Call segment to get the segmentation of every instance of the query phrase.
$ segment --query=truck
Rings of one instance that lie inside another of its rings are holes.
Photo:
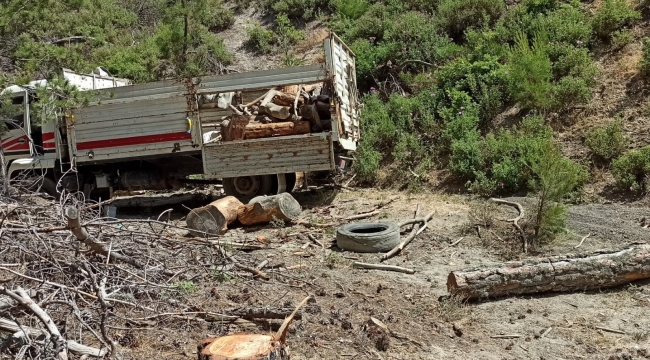
[[[25,174],[42,174],[42,189],[56,197],[64,189],[69,192],[83,191],[86,196],[97,194],[112,196],[114,190],[174,189],[194,175],[201,174],[210,179],[220,179],[226,194],[245,200],[255,196],[275,194],[293,190],[298,172],[349,170],[360,135],[359,116],[361,107],[356,82],[355,55],[336,34],[331,33],[323,41],[323,55],[319,64],[137,84],[113,77],[101,68],[88,75],[80,75],[67,70],[62,71],[65,79],[83,91],[93,90],[97,92],[90,104],[67,110],[54,121],[41,123],[30,118],[30,107],[39,106],[34,87],[48,85],[44,80],[6,89],[2,96],[9,96],[22,110],[2,136],[2,147],[10,180]],[[328,126],[309,126],[308,131],[298,134],[272,134],[266,137],[228,139],[222,134],[225,124],[232,122],[234,116],[276,121],[260,114],[251,113],[244,105],[274,90],[297,88],[293,112],[288,120],[298,125],[309,116],[296,104],[326,99],[327,103],[320,102],[319,116]],[[311,83],[320,93],[307,93],[303,90]]]

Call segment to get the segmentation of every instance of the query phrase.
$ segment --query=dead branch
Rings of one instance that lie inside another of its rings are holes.
[[[583,243],[585,240],[586,239],[591,236],[591,234],[587,234],[589,235],[584,236],[581,240],[579,244],[574,247],[574,248],[578,249],[577,248],[581,247]]]
[[[394,248],[390,251],[382,256],[379,261],[384,261],[394,256],[402,251],[424,228],[428,222],[432,218],[434,213],[432,212],[425,217],[420,219],[416,219],[402,223],[400,226],[412,223],[425,223],[421,230],[416,224],[412,230],[410,235]]]
[[[350,216],[344,219],[349,221],[352,220],[356,220],[363,219],[374,216],[379,214],[379,211],[371,211],[371,212]]]
[[[353,262],[352,266],[356,268],[368,269],[377,270],[381,270],[399,272],[409,274],[415,274],[415,271],[411,269],[391,265],[373,264],[357,262]]]
[[[490,200],[499,204],[507,205],[513,207],[518,211],[519,215],[516,218],[505,220],[509,222],[512,222],[514,227],[520,232],[522,238],[523,248],[523,252],[527,254],[527,249],[528,245],[526,236],[524,231],[518,223],[524,216],[524,209],[522,205],[518,203],[495,198],[491,198]]]

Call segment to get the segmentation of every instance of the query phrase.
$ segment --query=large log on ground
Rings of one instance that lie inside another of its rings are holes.
[[[222,141],[227,141],[242,140],[245,127],[251,122],[249,121],[255,120],[256,116],[252,115],[232,115],[231,118],[223,121],[220,126]]]
[[[245,128],[243,139],[253,139],[277,136],[297,135],[310,133],[310,126],[309,122],[303,121],[298,121],[296,122],[287,122],[264,124],[251,124]]]
[[[565,256],[533,260],[510,262],[492,268],[476,269],[453,272],[449,274],[447,284],[448,291],[452,294],[468,300],[474,300],[497,297],[546,292],[566,292],[592,290],[622,285],[637,280],[650,278],[650,245],[644,244],[633,246],[624,250],[608,253],[600,253],[578,256]]]
[[[236,334],[217,338],[205,339],[198,347],[198,360],[233,360],[237,359],[256,360],[289,360],[289,356],[288,349],[272,335],[250,334]]]
[[[224,234],[227,230],[227,226],[232,223],[237,219],[237,214],[238,208],[245,206],[238,199],[232,196],[228,196],[217,200],[205,206],[191,210],[186,219],[186,224],[191,234],[196,237],[203,237],[207,234],[214,235]]]
[[[270,196],[262,196],[253,198],[248,204],[239,208],[237,217],[240,223],[244,225],[250,225],[268,223],[275,219],[286,221],[294,220],[300,215],[301,209],[300,204],[288,193],[281,193],[281,194]]]

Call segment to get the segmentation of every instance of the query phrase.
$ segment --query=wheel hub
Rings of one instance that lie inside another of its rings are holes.
[[[243,196],[250,196],[255,194],[260,190],[261,182],[259,176],[249,176],[245,177],[240,177],[236,178],[234,182],[234,186],[236,191]]]

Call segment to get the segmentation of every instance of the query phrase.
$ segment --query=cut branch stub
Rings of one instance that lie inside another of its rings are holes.
[[[451,272],[448,277],[447,286],[449,292],[464,299],[473,300],[506,296],[547,292],[564,292],[592,290],[618,286],[638,280],[650,278],[650,245],[644,244],[634,246],[624,250],[610,253],[598,253],[590,255],[576,256],[566,256],[534,260],[510,262],[492,268],[476,269]]]

